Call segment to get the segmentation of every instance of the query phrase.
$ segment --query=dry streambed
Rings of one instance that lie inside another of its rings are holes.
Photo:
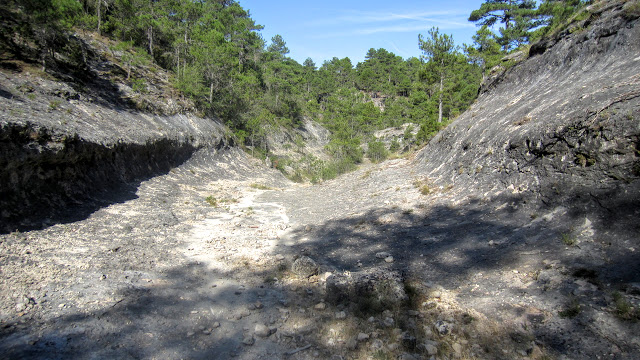
[[[557,223],[566,220],[560,208],[533,215],[495,194],[495,200],[476,199],[453,187],[424,189],[428,181],[416,174],[410,161],[399,159],[366,168],[319,186],[291,185],[277,173],[235,151],[199,153],[182,166],[125,191],[125,201],[108,203],[85,220],[50,226],[44,230],[4,235],[0,240],[2,275],[0,286],[2,329],[0,347],[7,358],[300,358],[498,358],[593,357],[630,358],[639,347],[637,325],[621,318],[612,295],[586,267],[580,274],[566,260],[582,250],[558,241]],[[598,252],[587,221],[574,229],[575,239],[591,252]],[[627,301],[637,300],[630,292],[616,295]]]

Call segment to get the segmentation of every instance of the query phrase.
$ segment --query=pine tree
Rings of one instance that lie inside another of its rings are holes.
[[[498,42],[503,46],[504,50],[509,50],[515,46],[518,46],[528,41],[529,32],[542,24],[539,19],[539,14],[536,9],[536,0],[489,0],[482,4],[479,9],[472,11],[468,20],[476,23],[480,26],[486,26],[491,27],[498,23],[503,25],[500,30],[501,36],[497,38]]]
[[[456,48],[451,36],[446,34],[440,34],[438,28],[434,27],[428,31],[428,38],[425,39],[422,35],[419,35],[419,46],[424,54],[422,58],[428,62],[427,65],[437,77],[439,83],[438,96],[438,123],[442,122],[443,118],[443,104],[444,86],[450,75],[455,59]]]

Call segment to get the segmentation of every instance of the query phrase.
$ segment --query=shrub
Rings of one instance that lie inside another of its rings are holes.
[[[388,156],[388,152],[383,142],[377,141],[372,141],[368,143],[367,157],[368,156],[372,162],[380,162],[385,160]]]
[[[210,205],[214,207],[217,207],[217,200],[216,198],[212,196],[209,196],[205,198],[205,201]]]

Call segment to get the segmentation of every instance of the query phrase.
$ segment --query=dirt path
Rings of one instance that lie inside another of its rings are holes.
[[[1,236],[0,350],[7,358],[92,359],[131,358],[157,359],[205,358],[271,359],[278,358],[456,358],[536,358],[563,356],[570,358],[633,358],[640,348],[637,325],[618,319],[610,309],[611,292],[586,272],[576,274],[575,258],[582,258],[585,271],[588,261],[598,258],[598,250],[587,221],[575,231],[583,246],[574,249],[559,242],[559,224],[566,220],[562,208],[534,214],[502,193],[478,199],[454,187],[419,192],[426,181],[415,174],[411,161],[400,159],[371,166],[318,186],[297,185],[237,151],[201,153],[170,173],[145,182],[118,197],[129,200],[107,204],[85,220],[51,226],[44,230]],[[325,281],[329,274],[357,273],[374,269],[402,273],[410,301],[391,312],[367,312],[349,305],[323,303],[328,294]],[[319,275],[301,278],[292,273],[291,262],[304,254],[319,264]],[[575,318],[557,315],[570,308],[573,300],[581,310]]]

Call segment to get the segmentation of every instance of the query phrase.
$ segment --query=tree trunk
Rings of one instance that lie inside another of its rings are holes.
[[[101,33],[101,8],[102,0],[96,0],[97,6],[97,21],[98,19],[97,30],[99,36]]]
[[[213,96],[214,83],[212,81],[210,84],[209,102],[210,103],[212,102]]]
[[[153,27],[151,26],[148,27],[147,33],[149,44],[148,42],[149,50],[149,54],[151,55],[152,59],[154,58],[153,49]]]
[[[440,123],[442,122],[443,110],[443,88],[444,74],[441,74],[439,90],[439,109],[438,122]]]

